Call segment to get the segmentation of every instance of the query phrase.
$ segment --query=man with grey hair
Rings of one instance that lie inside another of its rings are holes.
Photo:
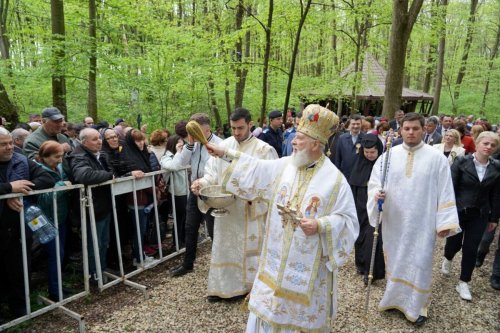
[[[0,229],[0,295],[5,296],[12,315],[18,317],[26,314],[26,299],[24,289],[24,279],[20,219],[20,214],[22,207],[28,205],[30,196],[23,201],[18,198],[0,199],[0,214],[1,218]],[[35,162],[28,159],[23,155],[14,151],[13,139],[9,131],[4,128],[0,127],[0,195],[15,193],[22,193],[27,194],[32,190],[45,189],[54,186],[54,181],[50,174]],[[26,234],[26,247],[30,249],[32,241],[31,234],[28,227]],[[28,250],[27,257],[28,273],[30,269],[31,257]],[[28,282],[31,275],[28,274]]]
[[[14,151],[18,153],[23,154],[23,147],[25,139],[30,135],[30,132],[22,128],[15,128],[11,133],[14,145]]]
[[[102,142],[99,132],[91,128],[86,128],[81,131],[79,135],[81,143],[67,158],[72,174],[72,182],[85,185],[95,185],[113,179],[114,177],[113,171],[105,153],[101,152]],[[109,243],[109,235],[111,215],[110,210],[111,204],[111,194],[109,186],[101,186],[92,189],[92,193],[95,221],[100,259],[101,271],[107,267],[106,262],[107,250]],[[90,233],[87,239],[88,243],[89,271],[95,282],[96,267],[92,236]],[[91,230],[88,224],[87,230]]]
[[[437,144],[441,143],[442,139],[442,137],[440,133],[436,130],[439,123],[439,118],[435,116],[433,116],[428,119],[427,119],[425,127],[425,134],[424,132],[423,139],[424,143],[431,145]]]
[[[56,141],[63,145],[63,148],[66,154],[71,151],[71,147],[69,143],[69,139],[64,135],[60,133],[64,125],[64,115],[62,115],[59,109],[55,107],[48,107],[42,111],[42,126],[39,127],[26,138],[23,151],[28,158],[31,159],[35,158],[41,145],[46,141],[51,140]]]

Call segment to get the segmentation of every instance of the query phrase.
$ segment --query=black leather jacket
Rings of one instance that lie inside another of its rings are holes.
[[[452,178],[455,192],[457,207],[459,212],[471,208],[476,208],[480,210],[482,215],[487,216],[489,221],[497,223],[500,216],[500,161],[490,158],[486,172],[482,181],[479,180],[473,159],[473,155],[469,155],[457,158],[451,168]]]
[[[105,153],[101,152],[100,156],[98,161],[95,155],[89,151],[82,145],[79,145],[67,158],[72,172],[70,177],[73,183],[88,185],[98,184],[113,179],[113,172]],[[99,220],[111,213],[111,194],[109,185],[97,187],[92,190],[95,216],[96,220]]]

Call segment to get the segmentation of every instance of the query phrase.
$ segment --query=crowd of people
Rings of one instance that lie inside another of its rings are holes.
[[[77,124],[67,123],[57,107],[47,108],[10,132],[0,126],[0,194],[17,193],[72,184],[95,185],[121,177],[143,178],[147,173],[163,169],[170,172],[154,178],[160,220],[165,224],[169,217],[176,216],[170,251],[186,248],[182,263],[170,271],[171,277],[179,277],[194,271],[200,225],[206,224],[212,243],[212,249],[207,291],[209,302],[232,301],[248,297],[250,313],[246,331],[255,332],[273,327],[283,332],[308,331],[329,332],[328,322],[336,316],[338,270],[354,248],[356,269],[366,285],[385,278],[386,288],[379,310],[399,310],[411,322],[421,326],[427,319],[431,289],[433,253],[437,236],[447,238],[440,272],[450,274],[454,256],[462,250],[460,277],[455,289],[462,299],[471,301],[472,295],[470,284],[474,268],[482,265],[493,241],[500,216],[500,197],[499,124],[492,126],[488,121],[470,116],[429,116],[398,110],[393,120],[356,114],[339,119],[331,110],[312,104],[301,111],[287,110],[285,125],[281,110],[270,111],[263,127],[254,126],[248,109],[238,108],[231,114],[229,124],[214,131],[208,114],[197,113],[175,125],[174,134],[165,129],[157,129],[148,135],[146,126],[134,129],[119,118],[111,125],[106,122],[95,123],[90,116]],[[119,245],[132,266],[143,267],[152,261],[159,245],[148,241],[153,200],[153,188],[114,196],[117,222],[112,212],[112,195],[110,186],[99,186],[92,189],[93,212],[88,219],[95,227],[97,249],[90,233],[88,239],[90,281],[96,284],[97,270],[116,270]],[[54,214],[52,193],[33,198],[0,200],[2,251],[2,291],[13,317],[26,314],[19,218],[21,206],[38,205],[53,222]],[[63,191],[56,194],[60,258],[68,258],[68,239],[78,239],[79,212],[77,197]],[[199,196],[203,189],[214,184],[235,195],[236,200],[227,207],[228,216],[216,215]],[[57,268],[57,248],[54,240],[46,244],[49,299],[60,300]],[[496,251],[491,279],[491,287],[500,291],[500,247]],[[186,130],[187,121],[196,121],[208,143],[202,144]],[[31,234],[27,228],[27,246],[33,242]],[[100,262],[95,262],[94,249],[98,251]],[[381,229],[376,238],[373,231],[381,224]],[[159,238],[166,239],[166,227]],[[121,244],[115,244],[117,231]],[[372,258],[374,238],[377,244]]]

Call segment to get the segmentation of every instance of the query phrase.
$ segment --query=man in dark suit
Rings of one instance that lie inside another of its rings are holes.
[[[443,137],[444,137],[447,130],[452,129],[453,118],[449,115],[444,115],[441,121],[441,123],[437,128],[437,132]]]
[[[348,180],[353,166],[357,151],[360,147],[360,143],[364,136],[361,130],[362,117],[357,114],[351,116],[349,122],[349,132],[343,134],[336,140],[333,162]]]
[[[425,128],[425,133],[423,137],[424,144],[425,143],[431,145],[437,144],[441,143],[442,139],[442,136],[438,133],[437,129],[438,123],[439,125],[439,120],[436,116],[432,116],[427,120]]]
[[[395,114],[395,119],[391,120],[389,123],[390,127],[395,131],[396,131],[400,128],[401,122],[405,114],[403,110],[397,110]]]

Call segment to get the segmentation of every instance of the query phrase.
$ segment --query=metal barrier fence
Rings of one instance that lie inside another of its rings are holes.
[[[172,214],[174,230],[173,236],[175,240],[176,247],[176,251],[166,256],[163,255],[158,208],[158,199],[156,193],[156,185],[155,177],[169,175],[171,182],[175,181],[175,172],[162,170],[148,173],[142,179],[137,179],[132,176],[114,179],[103,183],[87,187],[87,192],[89,204],[89,214],[90,226],[94,250],[94,258],[96,266],[97,281],[99,290],[103,290],[120,283],[139,289],[147,296],[147,287],[136,282],[130,281],[130,278],[167,260],[186,251],[179,248],[175,199],[175,191],[171,189]],[[113,221],[114,225],[119,265],[119,275],[114,274],[106,270],[102,270],[100,256],[98,248],[96,222],[94,213],[93,199],[93,190],[104,186],[110,186],[111,190]],[[136,235],[140,258],[140,262],[132,272],[125,272],[122,255],[121,243],[117,213],[116,196],[120,195],[132,192],[134,203],[134,208]],[[143,246],[140,234],[139,208],[137,202],[137,191],[151,189],[152,191],[156,233],[159,258],[147,263],[144,261]],[[188,178],[186,174],[186,187],[188,187]],[[182,170],[187,173],[187,169]]]
[[[175,242],[175,251],[165,256],[163,255],[158,207],[158,199],[156,193],[156,176],[169,177],[172,185],[175,180],[175,172],[162,170],[145,174],[143,178],[137,179],[132,176],[114,179],[103,183],[89,186],[77,185],[66,186],[31,192],[27,195],[19,194],[0,195],[0,200],[11,198],[21,198],[27,196],[32,196],[44,193],[56,193],[60,191],[79,190],[83,269],[84,291],[63,299],[61,265],[58,232],[56,238],[57,268],[59,301],[54,301],[39,295],[39,299],[47,306],[35,311],[31,312],[28,270],[28,250],[26,246],[24,207],[20,213],[20,221],[22,244],[23,266],[25,285],[26,311],[27,315],[15,319],[0,326],[0,331],[41,315],[55,309],[59,309],[79,322],[79,332],[85,332],[85,322],[83,316],[64,307],[65,304],[90,294],[90,285],[89,262],[87,242],[87,225],[90,226],[96,271],[98,291],[102,291],[108,288],[121,283],[142,290],[147,298],[147,287],[131,280],[131,278],[168,260],[186,251],[179,247],[178,227],[175,203],[175,194],[174,187],[169,188],[172,211],[173,227],[173,238]],[[93,198],[93,193],[96,189],[104,186],[109,186],[111,191],[112,211],[112,223],[114,224],[119,268],[118,274],[102,269],[100,262],[100,257]],[[140,263],[130,272],[125,271],[122,256],[119,221],[117,211],[116,197],[130,192],[133,196],[136,234],[140,258]],[[137,191],[150,189],[153,197],[153,204],[158,251],[158,257],[151,262],[145,262],[143,254],[143,247],[139,222],[139,209],[137,203]],[[53,195],[53,206],[54,226],[58,227],[56,195]],[[186,188],[189,184],[187,172],[188,168],[182,169],[186,174]],[[208,235],[205,223],[204,235]],[[205,237],[200,243],[204,242],[209,237]],[[88,211],[88,225],[87,222],[87,207]]]
[[[85,332],[85,326],[84,318],[79,314],[64,307],[65,304],[85,296],[89,294],[88,275],[88,267],[86,263],[87,254],[86,239],[86,233],[85,194],[85,190],[83,185],[72,185],[42,190],[32,191],[26,195],[20,193],[4,195],[0,196],[0,200],[4,200],[12,198],[18,198],[22,201],[25,197],[29,197],[46,193],[52,193],[53,217],[54,226],[59,231],[58,210],[56,197],[56,193],[61,191],[78,190],[82,225],[81,233],[82,235],[82,255],[84,260],[83,269],[84,291],[78,293],[67,298],[63,298],[59,232],[58,231],[55,238],[58,291],[58,301],[53,301],[45,297],[39,295],[38,297],[46,306],[33,312],[31,308],[30,295],[30,282],[28,260],[28,251],[32,250],[27,248],[27,237],[26,232],[29,227],[25,224],[24,210],[25,210],[24,204],[19,214],[20,216],[20,225],[24,289],[25,305],[26,315],[19,317],[0,326],[0,331],[41,315],[55,309],[60,309],[66,314],[78,321],[80,332]]]

